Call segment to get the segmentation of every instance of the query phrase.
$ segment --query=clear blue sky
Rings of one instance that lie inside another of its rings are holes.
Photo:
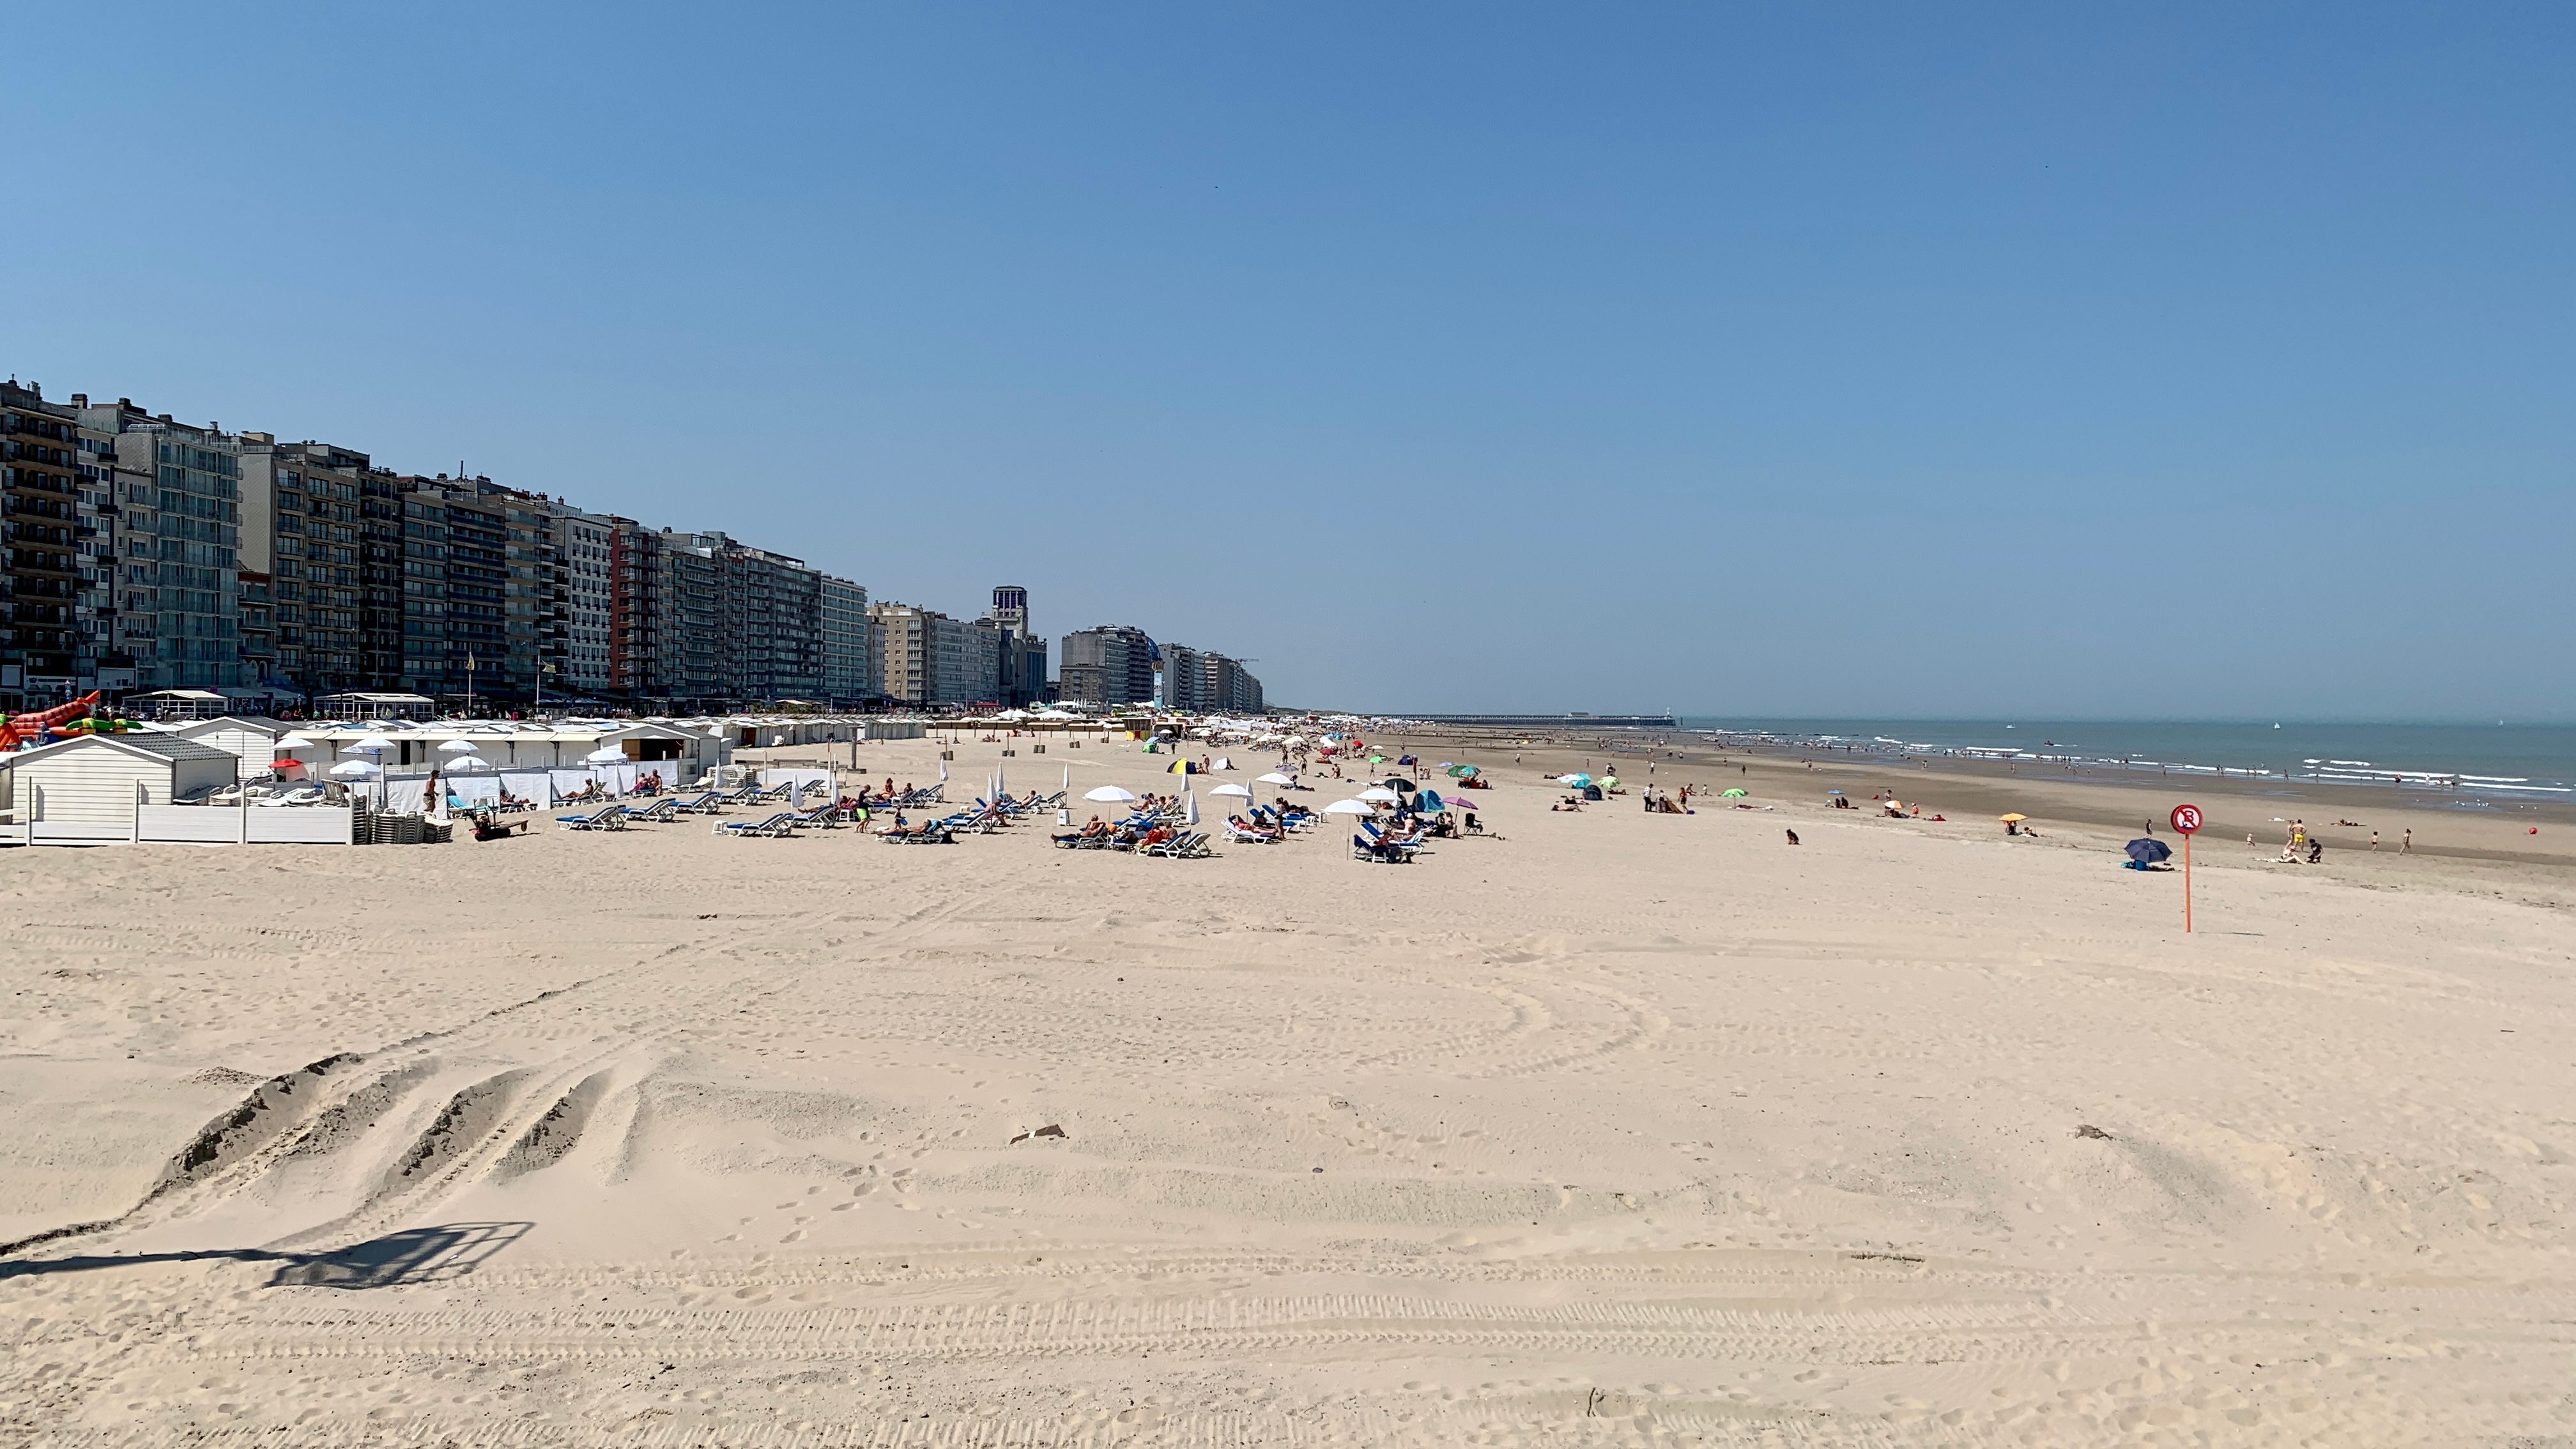
[[[1255,658],[1275,700],[1388,708],[1672,708],[1694,713],[2576,718],[2576,197],[2576,7],[2476,6],[593,6],[44,7],[14,16],[0,110],[14,171],[1,247],[0,365],[45,385],[367,450],[396,468],[472,470],[662,525],[722,529],[860,579],[880,595],[974,616],[994,582],[1025,583],[1048,633],[1105,621]]]

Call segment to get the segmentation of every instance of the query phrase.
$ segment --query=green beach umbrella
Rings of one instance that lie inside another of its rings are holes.
[[[1721,792],[1721,798],[1742,798],[1747,796],[1747,792],[1740,788],[1730,788]]]

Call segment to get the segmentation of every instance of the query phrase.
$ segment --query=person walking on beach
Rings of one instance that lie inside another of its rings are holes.
[[[2412,831],[2410,827],[2403,832],[2401,843],[2401,853],[2411,853],[2411,843]]]
[[[2371,833],[2371,850],[2376,853],[2380,848],[2380,834],[2378,830],[2374,829]]]

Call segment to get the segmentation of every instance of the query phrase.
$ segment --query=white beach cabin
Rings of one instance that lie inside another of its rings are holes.
[[[231,787],[239,778],[239,760],[231,753],[175,734],[134,732],[83,736],[0,756],[0,809],[8,810],[12,828],[4,838],[27,839],[24,827],[32,825],[38,837],[65,840],[125,840],[131,837],[137,804],[168,805]]]
[[[269,775],[277,755],[276,741],[294,732],[294,726],[269,717],[250,715],[224,715],[213,719],[193,721],[176,727],[170,733],[224,750],[240,760],[240,775],[246,779],[257,779]]]

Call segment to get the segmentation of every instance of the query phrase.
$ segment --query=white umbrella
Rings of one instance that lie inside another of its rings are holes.
[[[1293,778],[1285,774],[1276,771],[1257,776],[1257,780],[1261,783],[1285,787],[1292,786],[1296,783]]]
[[[1360,791],[1356,799],[1390,804],[1399,803],[1401,798],[1398,793],[1382,786]]]
[[[300,733],[290,733],[279,738],[275,743],[275,748],[284,749],[305,748],[314,745],[315,741]]]
[[[327,773],[337,779],[363,779],[373,777],[378,771],[378,766],[363,760],[348,760],[332,766]]]
[[[1036,719],[1056,721],[1071,720],[1078,718],[1075,714],[1060,710],[1051,709],[1037,713]]]
[[[1184,823],[1194,825],[1201,823],[1194,793],[1186,791],[1182,795]]]
[[[476,754],[458,757],[444,762],[443,768],[450,773],[468,773],[494,771],[499,767]]]
[[[1090,801],[1106,803],[1134,803],[1139,797],[1119,787],[1104,785],[1088,792],[1084,798]]]
[[[1209,793],[1213,796],[1226,796],[1251,798],[1253,792],[1243,785],[1232,783],[1227,783],[1212,788]]]
[[[1373,815],[1375,812],[1372,806],[1360,800],[1353,799],[1334,802],[1324,807],[1321,813],[1327,815]]]
[[[469,740],[459,738],[450,740],[438,746],[439,752],[454,754],[468,754],[477,753],[478,747]]]
[[[1069,793],[1070,776],[1069,761],[1063,767],[1060,785],[1060,793]]]
[[[586,763],[597,764],[626,763],[627,757],[622,750],[614,747],[604,747],[584,757]]]
[[[391,741],[376,739],[357,742],[345,747],[348,752],[381,756],[385,752],[399,748]],[[385,802],[382,790],[381,765],[380,759],[376,765],[370,766],[379,780],[379,809]]]

